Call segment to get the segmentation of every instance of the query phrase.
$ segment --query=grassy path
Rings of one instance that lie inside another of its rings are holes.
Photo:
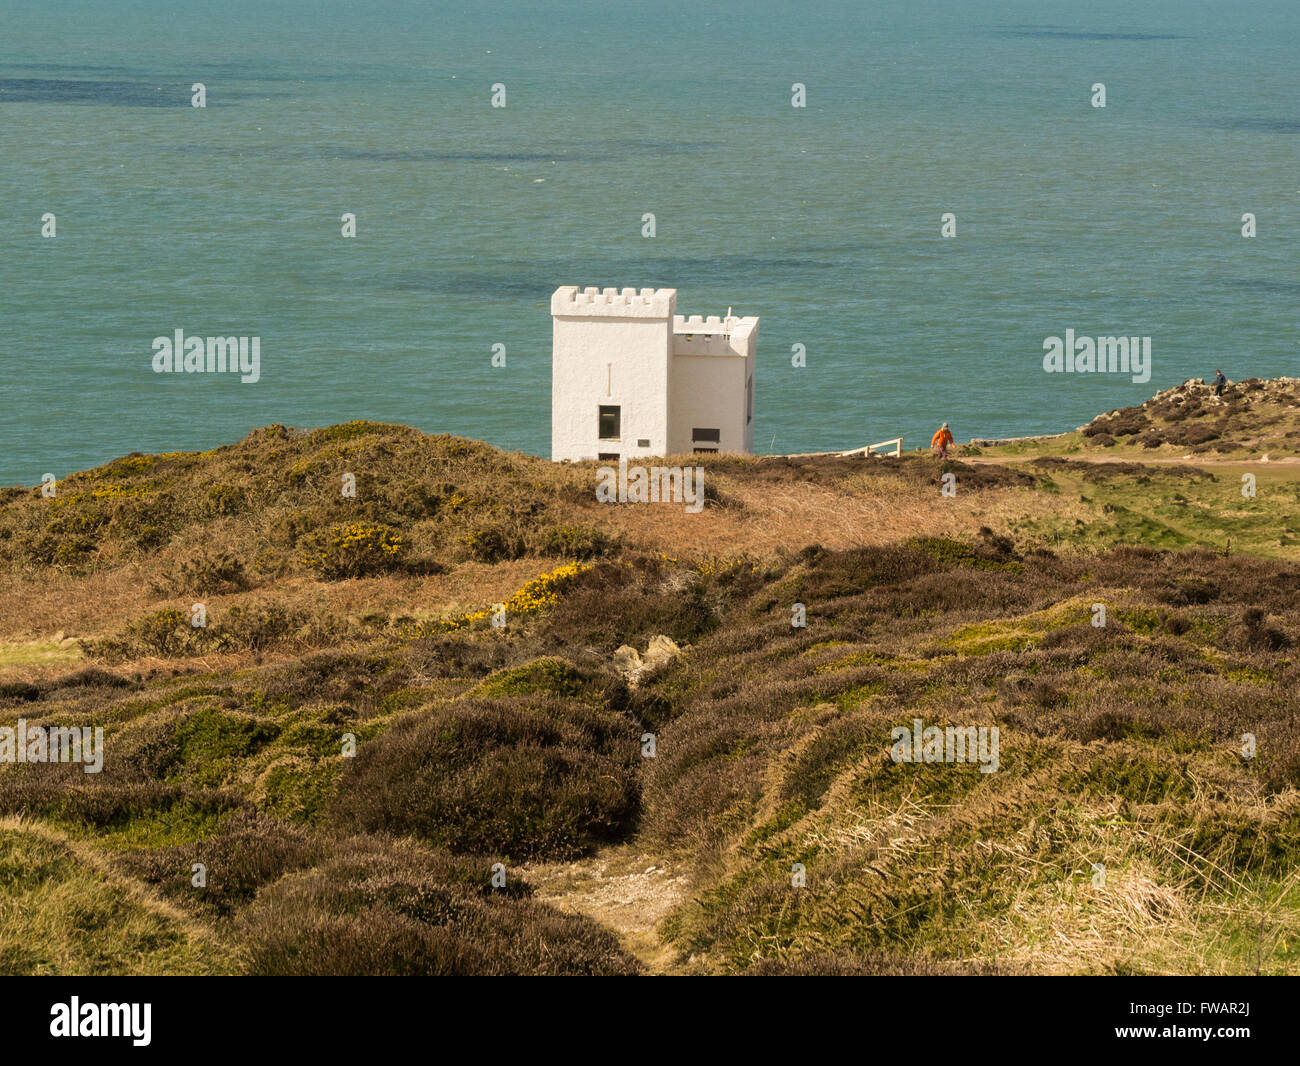
[[[650,975],[668,975],[681,972],[682,965],[674,950],[660,939],[657,930],[662,921],[686,898],[687,878],[660,865],[657,860],[628,845],[618,845],[600,850],[591,857],[570,862],[530,864],[522,869],[522,876],[534,887],[536,898],[561,910],[585,915],[616,934],[625,949],[638,960]]]

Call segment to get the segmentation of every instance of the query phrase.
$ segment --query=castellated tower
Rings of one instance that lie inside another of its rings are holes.
[[[567,286],[556,289],[551,302],[553,321],[552,450],[553,460],[619,459],[699,452],[753,452],[753,402],[758,318],[676,316],[676,289],[603,289]]]

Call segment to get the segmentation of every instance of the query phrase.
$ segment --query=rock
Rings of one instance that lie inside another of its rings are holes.
[[[650,661],[663,661],[674,657],[680,654],[681,650],[680,646],[669,637],[662,635],[655,635],[649,642],[646,655],[646,659]]]
[[[681,653],[681,647],[669,637],[662,635],[656,635],[650,639],[644,658],[634,647],[627,645],[620,646],[613,654],[613,665],[624,677],[630,686],[634,687],[642,674],[651,669],[669,661]]]
[[[644,665],[638,651],[630,645],[622,645],[614,652],[613,657],[615,667],[625,674],[633,674],[638,673],[642,670]]]

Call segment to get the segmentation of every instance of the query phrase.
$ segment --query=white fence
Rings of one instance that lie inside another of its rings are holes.
[[[847,451],[836,451],[805,453],[773,453],[767,456],[759,456],[759,458],[806,458],[822,456],[855,457],[882,456],[901,457],[903,438],[901,437]]]
[[[879,455],[889,455],[893,457],[901,457],[903,438],[899,437],[838,454],[846,457],[860,455],[864,456]],[[885,450],[892,448],[892,452]]]

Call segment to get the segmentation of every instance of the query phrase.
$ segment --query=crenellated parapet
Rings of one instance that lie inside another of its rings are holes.
[[[551,315],[559,317],[594,317],[670,319],[674,314],[677,289],[609,288],[562,286],[553,293],[551,304]]]
[[[754,353],[759,321],[757,317],[678,315],[673,317],[673,353],[683,355],[711,355],[747,357]]]

